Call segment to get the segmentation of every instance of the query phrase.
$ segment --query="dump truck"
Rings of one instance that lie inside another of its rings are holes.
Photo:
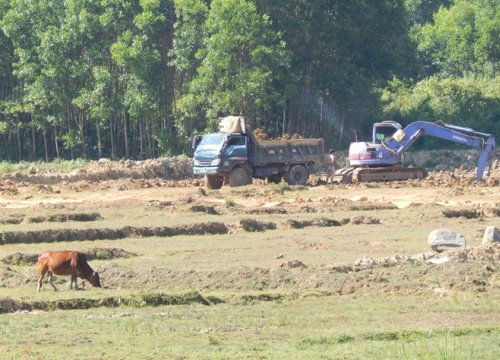
[[[489,175],[496,145],[494,135],[476,131],[471,128],[440,122],[415,121],[404,128],[397,122],[389,120],[373,124],[372,142],[354,142],[350,144],[349,157],[350,167],[337,170],[333,179],[333,183],[349,183],[379,181],[418,179],[424,178],[428,173],[424,168],[403,166],[404,153],[422,136],[430,136],[480,149],[479,153],[476,180],[480,181],[487,166],[487,174]]]
[[[279,183],[284,179],[289,185],[306,185],[313,165],[324,166],[325,159],[323,139],[257,140],[242,116],[230,116],[219,119],[219,132],[202,135],[194,135],[192,139],[193,157],[193,175],[204,175],[205,184],[208,189],[219,189],[225,184],[234,187],[252,184],[254,178],[266,180],[272,183]]]

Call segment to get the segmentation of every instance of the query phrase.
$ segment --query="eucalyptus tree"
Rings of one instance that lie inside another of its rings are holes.
[[[195,106],[183,106],[182,103],[187,104],[193,104],[195,100],[191,99],[187,100],[186,97],[194,97],[194,94],[188,93],[188,87],[191,82],[196,77],[197,71],[201,64],[202,58],[195,56],[197,52],[204,47],[204,41],[208,34],[206,31],[205,23],[209,12],[209,7],[205,0],[174,0],[175,6],[176,21],[174,25],[174,31],[173,44],[170,54],[170,63],[175,69],[174,113],[176,117],[176,123],[177,135],[181,143],[188,143],[188,140],[193,133],[199,133],[203,131],[205,126],[205,121],[199,121],[201,111]],[[178,107],[177,101],[184,96],[184,99]]]
[[[9,1],[5,0],[0,0],[0,137],[3,141],[0,142],[0,160],[12,158],[15,153],[12,152],[12,143],[11,139],[15,132],[15,120],[18,107],[14,101],[15,95],[16,80],[13,74],[12,65],[14,61],[14,50],[11,40],[6,36],[2,30],[2,23],[9,6]],[[19,151],[19,143],[15,148]],[[21,155],[18,153],[18,157]]]
[[[215,120],[219,114],[233,114],[246,116],[254,127],[266,127],[269,120],[267,113],[268,109],[277,104],[283,106],[281,96],[277,90],[276,84],[282,81],[284,71],[289,65],[289,53],[284,49],[285,45],[278,32],[272,30],[269,17],[258,13],[253,2],[242,0],[212,0],[203,28],[207,35],[202,46],[197,50],[195,57],[200,64],[192,81],[187,84],[185,92],[178,103],[180,113],[195,116],[200,113],[208,122],[202,128],[215,130],[216,126]],[[181,60],[179,50],[174,55],[174,61]]]
[[[85,157],[87,153],[88,122],[85,112],[74,103],[82,87],[90,81],[93,61],[100,61],[95,58],[96,52],[89,51],[98,36],[99,27],[97,19],[98,3],[79,0],[32,1],[11,0],[11,7],[4,18],[3,27],[5,32],[13,42],[17,59],[14,65],[14,74],[18,77],[23,93],[21,101],[26,128],[31,132],[31,147],[33,156],[38,156],[37,141],[41,136],[46,161],[54,154],[59,157],[63,151],[72,157]]]
[[[173,121],[170,117],[173,89],[173,76],[172,69],[168,67],[168,52],[171,46],[174,16],[173,1],[163,0],[143,0],[127,2],[111,0],[105,0],[115,6],[107,6],[106,15],[103,21],[108,28],[115,29],[117,36],[110,49],[113,59],[122,71],[119,75],[121,103],[123,107],[122,130],[124,142],[125,156],[153,156],[155,147],[159,146],[161,152],[165,153],[171,148],[175,149],[175,144],[173,130]],[[116,17],[121,17],[121,9],[128,16],[121,18],[121,24],[116,24]]]
[[[433,121],[440,121],[462,126],[466,126],[485,133],[500,134],[500,94],[498,86],[498,82],[494,82],[487,78],[477,78],[471,77],[457,78],[451,77],[442,79],[431,77],[416,83],[399,80],[393,80],[383,93],[381,98],[385,115],[404,124],[412,122],[418,119]],[[419,142],[419,146],[436,147],[446,147],[451,145],[435,139],[425,139]]]
[[[366,0],[292,0],[286,2],[286,6],[279,0],[257,1],[259,9],[271,16],[274,29],[281,32],[289,50],[293,55],[290,69],[286,77],[287,109],[287,123],[283,127],[288,132],[298,132],[302,134],[326,135],[328,144],[339,146],[340,139],[345,139],[349,128],[363,127],[375,106],[378,94],[373,91],[378,86],[382,86],[392,76],[412,71],[414,49],[407,35],[408,24],[403,0],[372,1]]]
[[[14,55],[12,43],[10,39],[6,36],[2,30],[2,22],[5,15],[8,9],[8,0],[0,0],[0,101],[10,96],[15,81],[12,75],[12,64],[14,60]]]
[[[393,80],[383,92],[381,98],[382,114],[406,124],[420,118],[431,121],[439,120],[462,126],[468,126],[479,131],[500,134],[500,94],[498,85],[499,81],[500,27],[500,6],[497,1],[483,0],[453,0],[448,7],[442,6],[435,13],[432,20],[414,29],[412,33],[419,46],[420,57],[427,66],[425,77],[419,81],[401,78]],[[424,139],[420,146],[443,146],[443,144],[431,139]]]
[[[196,57],[196,53],[204,46],[205,37],[209,36],[206,30],[205,23],[208,17],[209,9],[207,2],[204,0],[174,0],[176,19],[174,26],[174,32],[173,45],[170,54],[170,64],[175,67],[177,80],[178,92],[180,96],[183,84],[190,82],[196,75],[196,70],[201,64],[201,58]]]
[[[60,6],[62,2],[36,1],[27,1],[11,0],[10,6],[2,20],[2,29],[13,45],[17,61],[13,65],[13,73],[18,79],[19,96],[12,99],[10,109],[16,109],[9,112],[17,130],[17,137],[19,149],[23,148],[23,144],[27,138],[30,145],[32,158],[36,153],[36,138],[35,133],[39,129],[44,118],[49,113],[54,102],[54,98],[50,94],[54,87],[49,80],[51,75],[50,71],[44,71],[44,63],[40,56],[44,34],[53,30],[53,27],[59,23]],[[22,154],[19,150],[20,161]]]
[[[424,55],[437,69],[438,73],[442,76],[454,75],[463,76],[474,74],[482,74],[492,77],[497,76],[500,68],[500,2],[491,0],[455,0],[449,8],[442,7],[434,14],[434,23],[423,26],[420,32],[419,49]]]
[[[434,15],[441,7],[448,8],[453,1],[454,0],[405,0],[404,2],[407,10],[410,26],[418,26],[423,25],[429,23],[433,23],[433,19]]]
[[[98,3],[81,0],[66,0],[61,5],[61,10],[59,22],[43,35],[40,57],[44,64],[44,73],[50,81],[54,84],[50,94],[55,98],[54,110],[46,119],[55,121],[59,118],[62,123],[60,134],[55,136],[56,141],[60,139],[65,149],[71,151],[71,156],[85,157],[89,156],[88,150],[93,143],[95,125],[85,108],[79,107],[78,100],[83,90],[94,85],[94,66],[104,61],[106,55],[100,41],[101,32],[99,22],[100,7]]]

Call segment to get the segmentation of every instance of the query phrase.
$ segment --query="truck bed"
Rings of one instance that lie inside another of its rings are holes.
[[[293,139],[289,140],[271,140],[259,141],[253,150],[253,156],[252,163],[257,166],[266,166],[272,164],[305,162],[310,163],[324,163],[324,150],[323,139]]]

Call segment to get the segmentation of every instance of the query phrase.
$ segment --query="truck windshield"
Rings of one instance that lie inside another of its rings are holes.
[[[213,134],[209,134],[205,136],[204,136],[202,140],[198,146],[202,146],[214,148],[221,148],[224,143],[226,136],[225,135]]]

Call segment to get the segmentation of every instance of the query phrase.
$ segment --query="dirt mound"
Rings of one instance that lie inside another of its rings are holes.
[[[298,260],[290,260],[292,261],[287,261],[281,264],[280,267],[285,268],[296,268],[307,269],[307,266],[302,262]]]
[[[139,273],[117,266],[111,266],[101,273],[107,280],[106,284],[111,288],[142,288],[146,283],[149,288],[162,289],[175,289],[179,286],[207,291],[219,290],[246,291],[271,291],[277,289],[293,291],[302,290],[321,291],[323,296],[378,292],[398,292],[447,295],[455,291],[473,291],[482,292],[491,287],[500,287],[500,282],[496,274],[499,262],[500,244],[466,249],[458,249],[442,254],[429,253],[412,256],[398,255],[385,259],[362,258],[350,266],[309,266],[298,259],[285,261],[273,268],[246,267],[217,271],[185,271],[153,268]],[[426,260],[447,256],[457,260],[435,265]]]
[[[10,174],[4,174],[2,177],[2,182],[10,181],[13,182],[27,182],[35,184],[43,184],[47,185],[63,182],[69,182],[74,183],[81,181],[95,182],[109,180],[116,180],[121,178],[144,179],[164,179],[179,180],[192,177],[191,163],[191,159],[178,157],[173,157],[169,158],[162,158],[139,161],[126,160],[114,161],[107,159],[103,159],[96,161],[91,161],[86,167],[75,170],[70,173],[63,173],[38,169],[34,167],[27,173],[18,172]]]
[[[442,211],[443,215],[448,218],[452,218],[459,217],[467,219],[471,219],[480,218],[484,216],[489,217],[496,217],[500,216],[500,209],[498,208],[486,207],[482,209],[461,209],[453,210],[447,209]]]
[[[93,248],[84,251],[86,256],[87,260],[109,260],[119,258],[128,258],[138,255],[133,253],[128,252],[123,249],[115,248]],[[5,264],[9,265],[22,266],[34,265],[37,263],[38,255],[40,254],[26,254],[17,252],[2,259],[1,261]]]
[[[491,244],[473,247],[465,247],[449,250],[446,252],[439,254],[440,259],[446,256],[457,262],[478,262],[485,265],[491,264],[496,266],[500,265],[500,242]]]
[[[377,259],[369,257],[363,257],[359,259],[353,264],[355,268],[366,269],[366,268],[385,267],[394,266],[400,264],[409,264],[413,265],[428,262],[432,259],[446,259],[455,262],[478,262],[486,266],[493,266],[496,268],[500,262],[500,243],[493,243],[493,244],[471,247],[462,247],[438,253],[434,252],[424,253],[411,256],[403,255],[395,255],[390,258]]]
[[[35,165],[27,172],[19,172],[3,174],[0,179],[0,193],[8,195],[19,195],[18,187],[32,187],[32,193],[57,193],[61,191],[51,186],[56,184],[78,191],[85,191],[95,189],[106,189],[111,187],[124,190],[136,188],[204,186],[203,179],[193,177],[192,170],[192,159],[183,157],[172,157],[135,161],[129,160],[111,161],[107,159],[92,161],[85,167],[66,173],[37,169]],[[497,160],[493,163],[490,176],[485,176],[484,182],[476,182],[476,162],[477,151],[472,150],[458,151],[443,151],[418,152],[405,155],[408,165],[425,167],[429,172],[427,178],[420,180],[410,180],[416,186],[446,187],[467,186],[500,186],[500,162]],[[317,186],[322,184],[323,168],[315,168],[308,183],[309,186]],[[342,164],[346,157],[346,152],[338,152],[338,163]],[[397,186],[398,182],[385,183],[390,186]],[[255,184],[265,184],[261,180],[253,182]],[[282,191],[278,186],[276,191]]]
[[[137,256],[137,254],[129,252],[123,249],[117,248],[93,248],[91,249],[85,250],[87,260],[109,260],[121,258],[128,258]]]
[[[335,220],[324,218],[320,218],[322,219],[310,220],[304,220],[302,221],[291,219],[286,222],[286,226],[290,228],[299,229],[312,226],[324,227],[341,226],[340,222]]]
[[[18,301],[8,298],[0,299],[0,314],[5,313],[12,313],[22,311],[29,311],[40,310],[44,311],[85,309],[99,307],[118,307],[122,305],[132,307],[156,306],[175,305],[184,305],[197,304],[208,305],[222,301],[214,297],[214,303],[210,297],[205,298],[197,292],[193,292],[175,295],[158,293],[144,293],[146,292],[126,297],[108,297],[104,299],[85,299],[81,298],[51,301],[39,301],[35,302],[23,301]]]
[[[2,259],[2,262],[8,265],[33,265],[37,263],[38,255],[39,254],[25,254],[17,252],[17,253],[8,256]]]
[[[58,242],[74,241],[95,240],[114,240],[132,237],[151,237],[155,236],[162,237],[168,237],[182,235],[189,235],[226,234],[229,230],[225,224],[217,222],[203,223],[173,227],[136,227],[128,226],[120,229],[108,228],[80,229],[51,229],[36,231],[8,231],[0,233],[1,236],[0,243],[4,244],[41,243],[47,242],[51,243]]]
[[[11,217],[7,219],[0,219],[0,223],[5,224],[21,224],[32,223],[55,222],[65,222],[69,221],[82,222],[86,222],[95,221],[102,218],[100,214],[96,212],[91,213],[71,213],[57,214],[45,216],[17,216]]]

